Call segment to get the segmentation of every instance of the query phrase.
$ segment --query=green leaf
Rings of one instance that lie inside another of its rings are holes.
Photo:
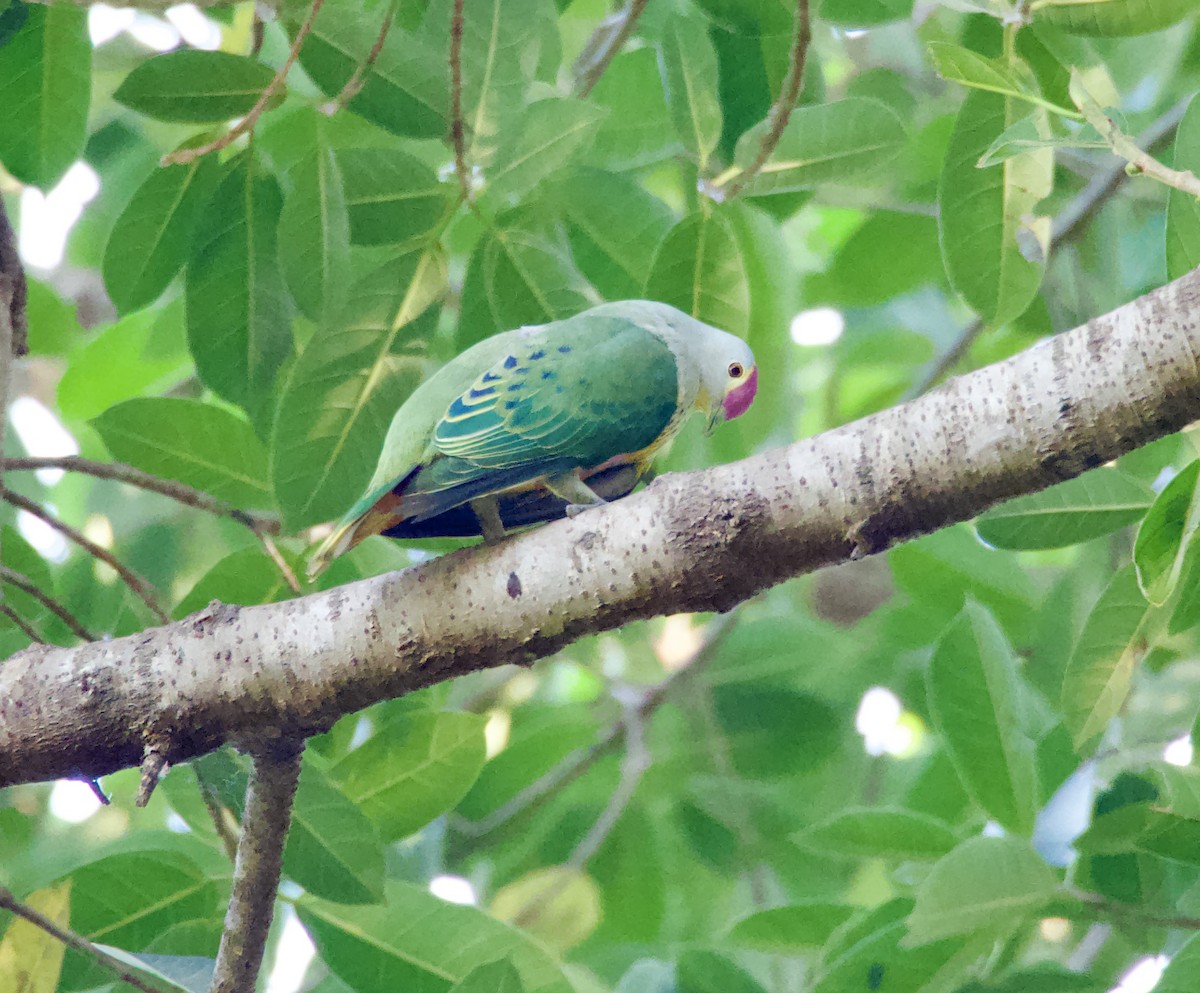
[[[218,886],[192,860],[176,852],[148,851],[115,854],[83,866],[72,874],[71,928],[92,941],[129,948],[143,948],[168,927],[179,922],[212,917],[218,913]]]
[[[136,955],[119,948],[101,944],[98,948],[111,958],[116,960],[147,981],[152,988],[168,991],[177,990],[183,993],[205,993],[210,987],[215,966],[215,959],[198,956],[159,955],[143,953]]]
[[[1010,500],[977,520],[976,528],[981,538],[996,547],[1008,549],[1036,549],[1065,547],[1101,536],[1140,520],[1153,500],[1153,493],[1139,481],[1115,469],[1098,468],[1073,479],[1037,493]]]
[[[996,165],[1025,152],[1041,149],[1109,149],[1109,144],[1101,139],[1090,126],[1084,124],[1076,135],[1059,136],[1047,135],[1044,118],[1040,114],[1031,114],[1019,119],[1008,127],[996,138],[977,162],[979,169]]]
[[[409,32],[393,24],[375,61],[364,75],[362,89],[347,103],[348,108],[379,127],[398,135],[419,138],[443,138],[448,129],[449,79],[447,62]],[[380,23],[387,12],[383,4],[369,17],[354,0],[327,0],[317,17],[311,31],[300,52],[300,64],[313,80],[330,98],[338,95],[360,65],[365,64],[378,36]],[[288,28],[293,39],[301,22],[293,20]]]
[[[27,273],[27,290],[28,345],[31,355],[63,356],[84,336],[75,306],[64,301],[58,293],[45,283],[34,278]]]
[[[1174,953],[1154,988],[1155,993],[1191,993],[1195,988],[1196,978],[1200,973],[1200,935],[1193,935]]]
[[[350,224],[341,177],[333,150],[318,134],[314,135],[313,150],[291,172],[292,187],[285,198],[279,217],[279,258],[286,283],[299,310],[313,321],[337,321],[346,302],[350,272]]]
[[[567,246],[539,233],[512,227],[498,227],[487,234],[480,242],[471,258],[463,290],[459,329],[459,347],[466,347],[498,331],[570,317],[596,303],[594,294],[574,265]]]
[[[179,619],[204,608],[214,599],[226,603],[246,606],[280,601],[290,597],[292,592],[278,565],[260,548],[256,546],[242,549],[226,556],[210,568],[183,598],[171,613],[174,618]],[[298,571],[296,557],[283,552],[293,569]]]
[[[723,956],[704,950],[688,950],[679,955],[676,964],[676,993],[765,993],[764,988],[747,973]]]
[[[155,169],[140,186],[117,219],[108,238],[103,261],[103,274],[106,290],[119,312],[124,313],[144,307],[157,299],[184,265],[197,218],[209,199],[217,180],[219,170],[214,156],[204,156],[189,163]]]
[[[508,960],[498,960],[477,967],[452,987],[450,993],[526,993],[520,974]]]
[[[760,172],[747,186],[745,192],[751,196],[807,190],[824,183],[873,185],[907,145],[908,139],[904,125],[892,110],[882,103],[871,99],[852,97],[819,105],[798,108],[793,112],[777,146]],[[767,125],[764,121],[747,132],[738,140],[735,158],[736,164],[744,170],[756,157]]]
[[[284,873],[314,896],[346,904],[372,903],[382,900],[385,874],[384,853],[378,830],[369,818],[311,762],[306,761],[302,768],[283,860]]]
[[[531,103],[519,121],[500,142],[494,162],[487,172],[487,192],[498,200],[515,202],[525,196],[544,180],[560,172],[577,155],[583,152],[594,138],[598,124],[606,112],[589,103],[571,98],[550,98]]]
[[[977,837],[964,842],[936,863],[917,890],[915,906],[908,920],[908,934],[904,944],[919,945],[978,930],[1001,932],[1032,914],[1056,896],[1057,880],[1054,873],[1023,838],[1006,837]]]
[[[389,883],[385,907],[350,907],[331,904],[305,897],[297,905],[297,912],[330,970],[354,989],[443,992],[465,979],[476,967],[505,957],[519,973],[526,993],[570,993],[571,988],[558,964],[544,950],[515,929],[494,920],[476,908],[446,903],[423,888],[401,883]]]
[[[937,859],[957,845],[958,837],[946,823],[930,816],[899,808],[846,807],[827,820],[799,832],[794,839],[801,847],[851,858],[877,858],[901,860]]]
[[[249,156],[243,155],[220,183],[198,225],[193,253],[187,267],[186,304],[189,344],[201,379],[216,393],[255,414],[265,406],[278,371],[291,354],[293,346],[287,297],[279,265],[276,236],[282,204],[279,188],[272,177],[261,174]]]
[[[579,169],[556,186],[554,195],[565,217],[572,255],[580,270],[606,300],[636,299],[641,293],[657,247],[673,224],[670,208],[659,198],[649,193],[634,180],[623,175],[592,169]]]
[[[993,819],[1016,833],[1031,830],[1037,798],[1037,787],[1034,744],[1024,731],[1021,711],[1023,690],[1016,657],[989,611],[970,601],[940,637],[930,661],[927,680],[930,710],[952,761],[968,793]]]
[[[0,940],[0,989],[13,993],[53,993],[57,990],[66,946],[54,935],[21,917],[14,917]],[[71,881],[67,879],[59,885],[39,890],[25,897],[21,903],[61,927],[69,926]]]
[[[182,299],[161,308],[134,313],[101,330],[94,331],[85,344],[73,351],[57,390],[58,407],[64,417],[86,420],[96,417],[113,405],[140,395],[160,393],[190,376],[193,368],[186,344]]]
[[[1030,151],[1005,160],[998,166],[981,169],[976,166],[998,135],[1017,119],[1012,102],[990,92],[972,91],[962,105],[947,150],[938,191],[939,217],[943,259],[952,286],[980,316],[991,324],[1002,324],[1018,316],[1029,306],[1040,286],[1044,271],[1044,259],[1029,261],[1022,252],[1019,236],[1032,234],[1028,226],[1037,204],[1050,192],[1053,172],[1052,152],[1048,149]]]
[[[1067,664],[1063,681],[1061,703],[1064,720],[1078,751],[1099,735],[1124,704],[1130,688],[1134,667],[1143,650],[1143,629],[1148,617],[1148,607],[1139,587],[1134,565],[1128,565],[1115,574],[1092,609]]]
[[[378,268],[353,286],[349,311],[337,322],[319,328],[291,370],[281,398],[272,441],[271,479],[287,530],[294,531],[343,513],[365,486],[377,462],[386,431],[397,408],[420,381],[424,366],[422,343],[413,339],[412,322],[443,293],[447,279],[446,260],[436,245],[427,251],[407,254]]]
[[[1074,117],[1078,116],[1074,110],[1057,107],[1048,101],[1043,100],[1037,90],[1036,80],[1023,64],[1015,61],[1007,63],[1001,59],[988,58],[964,47],[944,42],[930,42],[928,49],[934,71],[945,80],[1020,100]],[[1036,119],[1022,118],[1026,123]]]
[[[337,159],[342,175],[352,243],[363,245],[408,245],[425,239],[442,221],[450,206],[447,185],[439,182],[432,169],[416,158],[391,148],[347,148],[338,150]]]
[[[183,48],[149,59],[136,67],[115,91],[114,99],[132,110],[163,121],[194,123],[222,122],[244,115],[253,107],[274,77],[272,68],[253,59],[225,52]],[[282,101],[284,94],[278,93],[268,106],[274,106]]]
[[[658,248],[647,279],[645,292],[648,297],[673,305],[699,319],[734,334],[745,336],[749,330],[750,298],[746,265],[733,227],[721,213],[715,211],[708,214],[694,213],[682,219],[668,234]]]
[[[1136,840],[1136,849],[1171,861],[1193,866],[1200,866],[1200,820],[1167,811],[1151,809],[1145,813],[1145,827]]]
[[[723,121],[718,92],[718,68],[716,52],[711,42],[705,21],[691,14],[672,13],[663,29],[662,48],[662,67],[668,107],[675,130],[684,146],[696,161],[700,170],[704,170],[720,139]]]
[[[91,422],[114,458],[159,476],[180,481],[240,507],[258,508],[271,506],[270,493],[265,481],[266,453],[248,423],[229,411],[200,401],[180,398],[138,398],[113,406]]]
[[[500,888],[492,898],[489,909],[493,917],[519,927],[536,940],[561,955],[588,938],[599,924],[602,914],[600,894],[594,881],[581,869],[568,865],[556,865],[533,870]]]
[[[454,806],[462,799],[475,781],[485,761],[484,719],[478,715],[459,712],[409,713],[391,723],[333,767],[330,774],[354,802],[379,825],[384,839],[389,841],[408,836]]]
[[[608,116],[599,124],[588,164],[618,172],[641,168],[664,160],[680,150],[667,109],[656,53],[652,48],[646,47],[621,54],[614,59],[589,96],[589,102],[608,111]]]
[[[1033,7],[1035,22],[1077,34],[1104,37],[1114,37],[1144,34],[1160,30],[1178,22],[1196,10],[1193,0],[1044,0]]]
[[[87,31],[87,10],[67,4],[24,4],[25,20],[16,34],[3,46],[0,63],[0,158],[6,170],[19,181],[50,190],[83,152],[91,91],[92,46]]]
[[[835,929],[845,924],[858,909],[847,904],[813,900],[761,911],[739,921],[728,934],[728,941],[734,946],[758,951],[790,955],[801,954],[814,946],[819,947],[825,943]]]
[[[1179,278],[1200,265],[1200,200],[1183,191],[1172,188],[1168,192],[1166,223],[1166,255],[1168,280]],[[1179,170],[1189,170],[1200,173],[1200,99],[1193,97],[1175,133],[1173,167]]]
[[[1136,537],[1133,554],[1140,588],[1152,606],[1161,606],[1170,598],[1180,578],[1186,555],[1200,525],[1200,491],[1196,485],[1200,475],[1200,460],[1196,460],[1180,471],[1162,491],[1147,512]]]

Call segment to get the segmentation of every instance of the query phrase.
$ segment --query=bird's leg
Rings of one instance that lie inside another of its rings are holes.
[[[545,485],[553,493],[567,502],[566,513],[567,517],[573,517],[589,507],[601,505],[607,502],[584,483],[576,470],[546,479]]]
[[[489,495],[470,500],[470,506],[479,523],[485,544],[496,544],[505,538],[506,534],[495,497]]]

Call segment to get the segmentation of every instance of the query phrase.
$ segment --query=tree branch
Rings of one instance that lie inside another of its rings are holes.
[[[530,664],[582,636],[661,614],[729,609],[768,586],[830,564],[869,555],[976,515],[999,501],[1060,482],[1185,426],[1200,415],[1200,275],[1197,270],[1071,332],[1047,339],[1009,359],[953,380],[916,400],[786,447],[705,471],[661,476],[643,492],[489,546],[465,549],[407,569],[279,603],[242,608],[215,603],[182,621],[125,638],[68,648],[32,646],[0,665],[0,786],[70,775],[95,777],[140,762],[148,736],[156,736],[170,763],[195,757],[231,740],[242,746],[320,732],[347,712],[476,670],[510,663]]]
[[[577,96],[587,97],[631,35],[649,0],[631,0],[615,17],[606,19],[589,40],[576,64],[577,86]]]
[[[95,636],[63,605],[40,588],[28,577],[21,573],[0,564],[0,581],[15,586],[36,599],[59,618],[75,635],[87,642],[95,641]]]
[[[796,0],[793,35],[788,72],[782,84],[780,93],[767,115],[767,126],[760,143],[759,151],[750,166],[736,174],[730,183],[723,190],[718,186],[714,191],[722,202],[736,198],[754,179],[773,153],[786,127],[801,91],[808,49],[811,42],[809,0]]]
[[[254,993],[267,937],[273,917],[275,900],[282,866],[282,855],[291,820],[293,803],[300,773],[302,746],[287,742],[278,742],[255,751],[235,863],[232,891],[210,989],[211,993]]]
[[[185,505],[219,516],[229,517],[248,528],[257,535],[272,535],[280,533],[280,524],[276,519],[248,512],[185,484],[157,477],[131,466],[120,463],[107,463],[76,456],[57,457],[29,457],[5,458],[2,463],[4,471],[33,471],[47,469],[59,469],[121,482],[165,496]]]
[[[119,980],[145,993],[161,993],[157,989],[126,969],[86,939],[72,931],[59,925],[34,909],[21,902],[5,887],[0,886],[0,907],[24,919],[69,947],[81,953],[112,974]]]
[[[451,121],[450,128],[455,164],[455,170],[459,185],[461,202],[471,203],[471,185],[467,167],[465,145],[465,130],[462,107],[462,76],[461,53],[464,30],[464,0],[454,0],[450,28],[449,65],[451,89]]]
[[[111,552],[92,541],[79,531],[56,518],[36,503],[10,490],[0,487],[0,498],[11,505],[36,517],[77,545],[90,555],[114,569],[127,587],[135,593],[161,623],[170,623],[170,617],[160,606],[147,582],[118,560]]]
[[[286,78],[308,35],[325,0],[313,0],[308,16],[298,29],[295,39],[283,64],[246,115],[227,132],[214,140],[196,147],[180,149],[161,157],[160,166],[185,164],[210,153],[226,148],[242,135],[252,131],[272,100],[283,88]]]
[[[27,622],[18,615],[8,604],[0,602],[0,614],[6,617],[26,635],[33,643],[43,643],[43,640],[38,632]]]
[[[376,39],[365,59],[361,62],[336,96],[321,107],[322,112],[331,115],[347,105],[362,89],[366,75],[371,69],[381,53],[392,25],[396,11],[396,0],[391,0]]]

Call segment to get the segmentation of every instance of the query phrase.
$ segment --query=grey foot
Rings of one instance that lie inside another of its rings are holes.
[[[484,542],[488,544],[494,544],[503,540],[506,536],[506,532],[499,514],[497,503],[493,496],[485,496],[470,501],[470,505],[479,523]]]

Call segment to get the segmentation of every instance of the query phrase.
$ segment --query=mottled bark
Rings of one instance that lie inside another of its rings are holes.
[[[810,439],[726,466],[660,478],[642,493],[493,546],[472,548],[405,570],[278,604],[241,608],[217,604],[183,621],[125,638],[71,648],[34,646],[0,665],[0,786],[61,776],[95,776],[141,762],[147,743],[172,762],[190,759],[228,740],[252,748],[321,730],[345,713],[476,669],[539,659],[583,635],[674,611],[725,610],[768,586],[826,565],[882,551],[893,544],[971,518],[999,500],[1052,485],[1182,427],[1200,415],[1200,274],[1193,273],[1080,328],[1043,342],[1004,362],[959,378],[916,400]]]

